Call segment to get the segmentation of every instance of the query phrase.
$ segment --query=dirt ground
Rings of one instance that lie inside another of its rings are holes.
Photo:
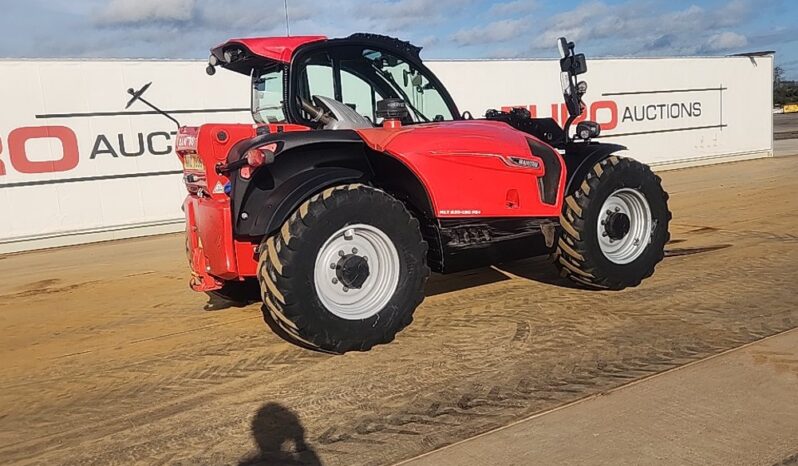
[[[451,276],[434,276],[413,324],[392,343],[367,353],[332,356],[299,349],[274,336],[263,323],[259,305],[221,309],[187,288],[188,273],[180,234],[0,257],[0,464],[277,464],[374,465],[395,462],[552,407],[798,326],[798,195],[798,157],[782,157],[662,173],[674,214],[668,256],[643,286],[617,293],[579,290],[556,278],[554,269],[542,257]]]

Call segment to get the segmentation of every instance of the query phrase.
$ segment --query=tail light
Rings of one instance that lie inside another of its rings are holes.
[[[246,163],[240,170],[240,176],[245,179],[249,179],[256,168],[274,161],[275,154],[277,147],[277,143],[271,143],[266,145],[250,149],[245,155]]]

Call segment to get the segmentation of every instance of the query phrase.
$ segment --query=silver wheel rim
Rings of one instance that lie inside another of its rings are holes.
[[[623,188],[615,191],[604,202],[597,222],[598,240],[601,251],[606,258],[615,264],[628,264],[639,257],[650,243],[654,224],[650,207],[643,193],[635,189]],[[624,234],[620,234],[625,228],[618,230],[617,225],[619,218],[626,227],[622,214],[628,218],[628,229]]]
[[[367,319],[380,311],[392,297],[398,285],[400,270],[399,255],[391,239],[381,230],[373,226],[364,224],[354,224],[343,227],[331,235],[322,246],[317,255],[314,268],[314,279],[317,296],[328,311],[341,318],[351,320]],[[353,257],[366,262],[368,267],[368,275],[363,283],[358,287],[348,287],[341,276],[339,267],[345,259]]]

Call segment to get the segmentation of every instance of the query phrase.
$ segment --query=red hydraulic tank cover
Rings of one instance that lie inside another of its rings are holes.
[[[301,46],[309,43],[327,40],[327,36],[291,36],[289,37],[265,37],[247,38],[231,39],[214,49],[233,44],[239,44],[245,46],[253,54],[268,59],[286,63],[290,63],[295,50]]]

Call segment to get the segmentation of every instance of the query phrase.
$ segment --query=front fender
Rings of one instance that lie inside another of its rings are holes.
[[[626,150],[625,146],[607,143],[571,143],[566,146],[564,158],[567,169],[567,175],[565,196],[572,194],[587,174],[590,169],[598,162],[606,158],[619,151]]]

